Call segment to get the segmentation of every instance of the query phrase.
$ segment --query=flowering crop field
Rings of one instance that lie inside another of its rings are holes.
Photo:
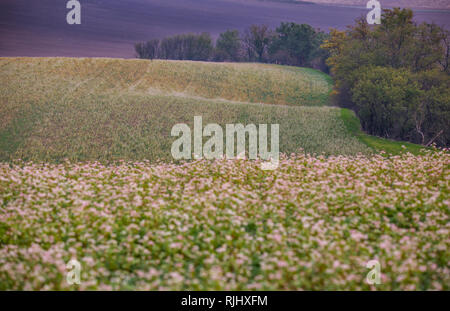
[[[321,156],[293,155],[282,158],[278,170],[262,171],[257,161],[237,160],[197,161],[181,164],[121,163],[105,165],[96,162],[51,164],[5,163],[0,165],[0,289],[33,290],[88,289],[185,290],[353,290],[361,289],[401,290],[450,290],[450,231],[449,212],[450,154],[445,151],[428,151],[418,157],[408,153],[400,156]],[[66,264],[71,259],[78,259],[82,265],[80,286],[65,283]],[[381,265],[381,285],[374,286],[366,284],[366,262],[377,259]]]
[[[332,82],[330,77],[313,70],[274,65],[132,60],[54,58],[0,58],[0,269],[0,290],[313,290],[402,289],[407,290],[450,289],[450,206],[449,187],[450,153],[407,145],[399,156],[380,154],[379,150],[396,151],[402,144],[363,135],[357,117],[350,111],[328,106]],[[261,171],[259,161],[232,160],[172,162],[170,129],[177,123],[192,125],[194,116],[202,116],[205,123],[280,124],[280,151],[286,154],[275,171]],[[69,285],[66,279],[68,262],[73,259],[81,262],[81,285]],[[381,269],[381,285],[367,285],[367,262],[377,259]]]

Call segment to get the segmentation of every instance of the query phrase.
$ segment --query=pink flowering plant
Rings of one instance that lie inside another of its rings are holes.
[[[199,160],[178,164],[152,164],[148,162],[123,163],[107,165],[95,162],[83,163],[39,164],[31,163],[0,163],[0,290],[116,290],[356,290],[365,289],[388,290],[450,290],[450,241],[449,152],[445,151],[428,151],[421,155],[406,154],[398,156],[318,156],[300,155],[282,156],[278,168],[272,171],[261,170],[259,161],[239,160]],[[381,269],[381,284],[369,285],[366,281],[367,270],[366,263],[377,259]],[[80,285],[66,283],[67,264],[73,258],[81,263]]]

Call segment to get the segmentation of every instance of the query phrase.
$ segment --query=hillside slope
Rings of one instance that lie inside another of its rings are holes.
[[[203,116],[203,124],[216,123],[223,125],[231,123],[253,124],[280,123],[280,152],[291,153],[304,149],[307,153],[344,154],[368,153],[369,149],[347,129],[337,108],[325,107],[331,86],[329,77],[319,72],[307,69],[255,64],[233,64],[105,59],[40,58],[1,58],[0,63],[0,162],[18,159],[38,161],[85,160],[171,160],[170,149],[175,138],[170,136],[171,128],[178,123],[188,123],[192,129],[194,116]]]

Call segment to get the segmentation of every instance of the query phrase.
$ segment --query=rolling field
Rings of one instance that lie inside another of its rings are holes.
[[[375,138],[360,132],[359,121],[351,111],[327,106],[332,81],[328,76],[314,70],[270,65],[102,59],[41,58],[0,58],[0,290],[362,290],[450,290],[450,155],[448,151],[422,150],[417,146]],[[172,125],[185,122],[192,128],[195,115],[203,117],[203,123],[280,124],[280,151],[284,153],[276,170],[263,171],[258,160],[201,160],[173,163],[170,150],[174,137],[170,136]],[[66,282],[67,264],[73,258],[81,263],[81,285],[71,285]],[[381,285],[367,285],[367,261],[378,260],[381,268]],[[397,154],[387,156],[377,151],[384,150]]]
[[[329,77],[317,71],[306,69],[254,64],[224,64],[185,62],[97,59],[4,58],[0,60],[1,71],[0,112],[0,160],[6,161],[15,159],[58,162],[67,159],[71,161],[151,160],[171,160],[171,145],[176,138],[170,136],[171,128],[178,123],[186,123],[193,127],[194,115],[203,116],[203,124],[214,123],[222,125],[229,123],[280,124],[280,151],[288,154],[304,149],[306,153],[343,154],[354,155],[360,152],[369,153],[369,148],[358,140],[346,127],[337,108],[325,107],[332,84]]]

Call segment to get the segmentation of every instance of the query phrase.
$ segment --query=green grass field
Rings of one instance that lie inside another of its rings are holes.
[[[178,123],[188,123],[192,129],[194,116],[202,116],[204,125],[209,123],[280,124],[280,151],[289,154],[303,150],[308,153],[331,155],[353,155],[359,153],[370,153],[370,149],[346,128],[339,109],[325,106],[333,83],[328,76],[311,69],[255,64],[233,64],[190,62],[94,59],[47,58],[0,58],[1,73],[0,82],[0,161],[9,161],[15,159],[56,162],[66,159],[74,161],[95,160],[105,161],[118,160],[171,160],[170,147],[175,138],[170,136],[171,128]]]
[[[417,155],[423,153],[427,149],[431,149],[419,145],[407,142],[390,140],[369,135],[365,134],[361,129],[360,121],[357,117],[354,112],[348,109],[341,109],[341,116],[345,124],[348,131],[358,138],[361,142],[370,147],[373,151],[380,152],[384,152],[384,156],[397,155],[407,152]]]

